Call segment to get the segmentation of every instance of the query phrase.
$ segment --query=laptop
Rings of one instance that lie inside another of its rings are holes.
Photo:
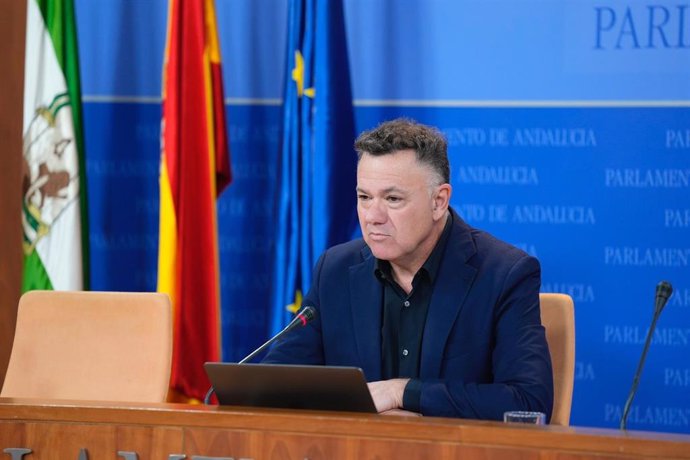
[[[362,369],[354,367],[295,365],[271,364],[243,364],[207,362],[204,367],[221,405],[341,411],[377,413],[376,409],[367,386]]]

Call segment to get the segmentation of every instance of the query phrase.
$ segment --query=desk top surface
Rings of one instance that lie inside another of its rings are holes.
[[[35,399],[0,398],[0,423],[40,421],[67,423],[109,424],[133,426],[179,426],[187,428],[202,428],[268,431],[275,433],[294,433],[345,436],[357,436],[390,440],[410,440],[518,447],[538,447],[548,449],[623,455],[629,454],[681,458],[690,458],[690,435],[635,431],[622,432],[617,430],[596,428],[506,424],[499,422],[429,417],[385,416],[374,414],[238,407],[224,407],[184,404],[170,404],[46,400]]]

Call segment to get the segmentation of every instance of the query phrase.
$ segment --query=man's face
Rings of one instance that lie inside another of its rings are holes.
[[[445,209],[440,212],[435,204],[436,187],[431,187],[436,176],[430,167],[417,162],[414,151],[404,150],[376,157],[365,153],[359,161],[357,173],[358,215],[364,239],[376,257],[403,267],[420,265],[425,261],[436,242],[437,233],[434,233],[434,225],[445,213]]]

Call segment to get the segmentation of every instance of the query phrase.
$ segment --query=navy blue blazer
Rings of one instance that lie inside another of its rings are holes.
[[[541,321],[539,304],[540,268],[538,261],[524,252],[466,224],[452,210],[454,221],[434,286],[423,336],[420,367],[421,392],[420,408],[423,415],[502,420],[503,411],[514,410],[542,411],[550,418],[553,402],[553,383],[550,357]],[[315,268],[312,285],[302,304],[314,306],[318,311],[315,320],[305,327],[296,329],[270,350],[263,362],[278,363],[353,366],[362,368],[368,381],[380,381],[382,369],[382,286],[375,276],[375,258],[362,239],[331,247],[321,256]]]

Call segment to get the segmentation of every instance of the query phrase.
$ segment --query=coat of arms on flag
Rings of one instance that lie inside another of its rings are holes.
[[[38,107],[24,137],[22,192],[23,196],[23,221],[24,243],[23,248],[26,255],[31,254],[40,238],[48,234],[50,228],[68,205],[78,199],[79,191],[78,171],[76,167],[78,162],[69,103],[69,96],[64,93],[56,96],[49,107]]]

